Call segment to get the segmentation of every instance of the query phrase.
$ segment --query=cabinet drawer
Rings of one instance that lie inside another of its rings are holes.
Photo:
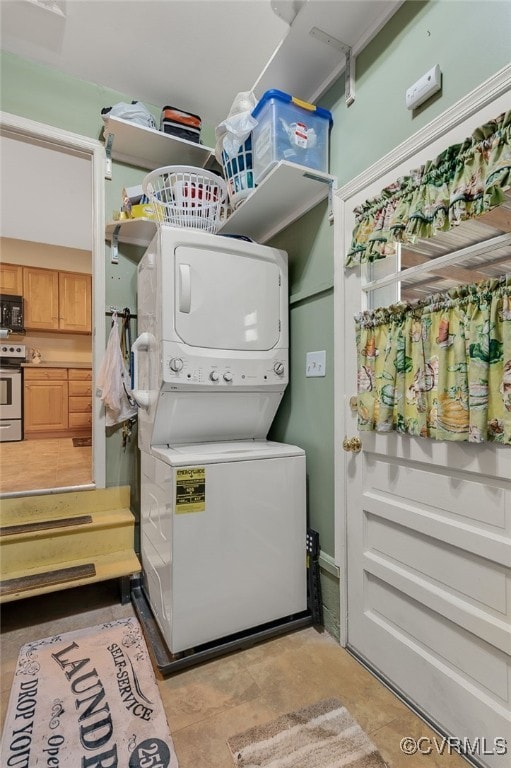
[[[82,413],[86,412],[90,413],[92,410],[92,402],[90,397],[69,396],[69,413]]]
[[[92,381],[92,369],[84,369],[68,368],[68,374],[69,380],[82,381]]]
[[[47,381],[51,380],[56,381],[67,381],[67,368],[43,368],[39,367],[37,368],[24,368],[24,381]]]
[[[69,380],[69,396],[86,396],[90,398],[92,395],[92,382],[88,381],[79,381]]]
[[[92,413],[69,413],[69,429],[75,429],[92,427]]]

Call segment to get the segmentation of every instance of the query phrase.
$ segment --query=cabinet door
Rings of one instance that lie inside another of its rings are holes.
[[[21,265],[9,264],[2,264],[0,267],[0,294],[16,295],[19,296],[23,295],[23,268]]]
[[[68,381],[46,380],[25,381],[24,394],[24,425],[25,435],[29,437],[33,433],[64,431],[68,429]]]
[[[59,272],[59,306],[60,330],[77,333],[91,333],[92,326],[91,317],[91,274]]]
[[[28,267],[24,267],[23,272],[23,287],[25,318],[25,326],[27,330],[58,330],[59,324],[58,294],[59,290],[58,271]]]

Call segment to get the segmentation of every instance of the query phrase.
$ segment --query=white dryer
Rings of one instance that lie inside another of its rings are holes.
[[[134,395],[139,405],[139,447],[147,452],[152,445],[192,443],[213,440],[260,439],[266,436],[288,382],[288,303],[287,254],[280,250],[238,239],[171,227],[161,227],[141,260],[138,271],[138,337],[133,346]]]

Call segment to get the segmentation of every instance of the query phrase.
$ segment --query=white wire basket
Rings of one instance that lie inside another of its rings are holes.
[[[227,208],[227,187],[225,181],[219,176],[206,170],[190,166],[168,166],[154,170],[143,179],[142,185],[143,191],[155,208],[157,221],[162,224],[168,224],[180,227],[197,229],[216,234],[221,224]]]

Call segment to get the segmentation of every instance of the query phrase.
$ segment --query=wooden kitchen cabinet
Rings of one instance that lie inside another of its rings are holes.
[[[92,302],[92,282],[91,275],[82,273],[59,272],[59,330],[76,333],[91,333],[92,325],[92,316],[91,312]]]
[[[5,294],[19,296],[23,295],[23,268],[21,265],[4,263],[0,265],[0,293]]]
[[[48,437],[70,437],[89,436],[92,432],[92,370],[88,368],[58,368],[42,367],[24,367],[24,433],[25,439]]]
[[[24,435],[27,440],[33,437],[46,437],[49,433],[62,434],[68,430],[68,377],[66,368],[46,368],[36,369],[24,368]]]
[[[25,310],[25,329],[32,330],[58,331],[90,334],[92,329],[91,301],[92,291],[92,279],[90,274],[60,271],[31,267],[23,267],[23,291]]]
[[[69,429],[75,432],[80,430],[89,435],[92,430],[92,369],[68,369],[69,413],[68,412]]]
[[[53,270],[31,267],[24,267],[23,274],[24,320],[26,330],[59,330],[59,273]]]

